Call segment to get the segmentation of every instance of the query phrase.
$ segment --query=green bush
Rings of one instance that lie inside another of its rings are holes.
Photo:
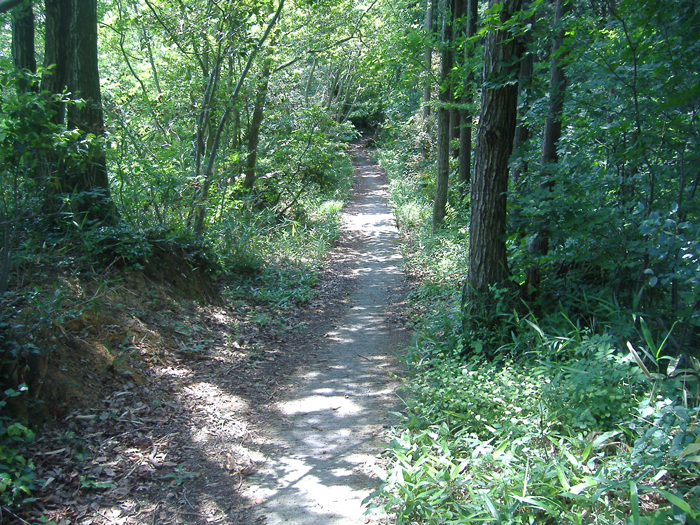
[[[549,335],[529,320],[530,338],[540,342],[539,358],[492,362],[477,358],[463,364],[453,356],[447,343],[442,354],[438,340],[427,351],[420,341],[412,351],[412,375],[407,383],[410,401],[402,429],[395,430],[382,487],[371,496],[376,509],[394,515],[397,523],[606,523],[697,523],[700,516],[700,405],[695,393],[700,363],[690,358],[686,369],[674,361],[667,374],[653,374],[629,352],[615,348],[611,333],[591,334],[572,329],[568,337]]]
[[[25,458],[24,448],[34,440],[34,432],[24,425],[8,417],[0,417],[0,505],[12,507],[32,502],[31,494],[37,487],[37,481],[32,460]],[[0,402],[0,411],[5,407],[8,398],[17,397],[27,388],[21,384],[18,390],[10,389],[6,390]]]

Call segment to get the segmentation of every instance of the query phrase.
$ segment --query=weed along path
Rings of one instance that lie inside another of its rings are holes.
[[[267,524],[342,525],[369,523],[374,519],[364,514],[361,502],[378,483],[372,469],[385,443],[383,438],[392,421],[389,411],[396,410],[400,403],[396,393],[399,383],[394,377],[399,368],[394,353],[407,344],[409,334],[390,320],[402,295],[401,258],[396,249],[397,233],[386,200],[386,180],[381,170],[359,148],[354,150],[355,182],[352,202],[345,209],[341,238],[332,255],[332,266],[352,281],[343,311],[333,323],[322,327],[318,344],[298,351],[313,353],[314,360],[290,377],[290,387],[269,409],[269,421],[260,450],[263,456],[261,468],[248,478],[247,496],[255,503],[257,519]]]

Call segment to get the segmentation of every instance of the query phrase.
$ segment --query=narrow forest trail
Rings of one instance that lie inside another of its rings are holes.
[[[331,255],[333,267],[351,278],[354,284],[346,303],[347,308],[333,324],[322,326],[318,346],[297,350],[316,354],[314,361],[290,377],[291,385],[271,407],[260,450],[262,466],[248,481],[246,495],[255,505],[256,520],[267,524],[344,525],[367,523],[375,519],[363,514],[362,501],[378,483],[372,468],[385,443],[384,438],[392,420],[389,412],[401,407],[396,391],[400,386],[394,375],[400,370],[394,353],[408,343],[409,334],[390,320],[394,309],[393,304],[403,299],[401,257],[397,251],[398,235],[387,203],[386,178],[381,169],[371,162],[363,150],[354,148],[355,184],[352,200],[344,211],[342,237]]]

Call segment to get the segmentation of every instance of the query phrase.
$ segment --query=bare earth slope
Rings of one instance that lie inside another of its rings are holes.
[[[397,233],[386,200],[386,181],[380,169],[369,161],[365,153],[358,150],[355,154],[356,180],[353,199],[345,211],[341,239],[332,256],[333,262],[355,282],[347,302],[347,310],[331,325],[324,327],[326,333],[318,347],[302,349],[318,356],[312,364],[294,374],[291,379],[294,384],[271,408],[271,416],[260,451],[264,455],[262,467],[249,479],[247,494],[256,504],[258,520],[269,524],[346,525],[370,522],[360,504],[377,483],[372,466],[385,443],[382,438],[391,422],[390,412],[401,406],[395,390],[400,386],[395,377],[398,365],[394,353],[407,344],[409,335],[390,320],[402,295],[401,258],[396,249]]]

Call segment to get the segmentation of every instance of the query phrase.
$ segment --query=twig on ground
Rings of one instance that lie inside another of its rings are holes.
[[[183,486],[183,497],[188,506],[193,510],[196,511],[196,510],[189,501],[186,496],[186,487]]]

